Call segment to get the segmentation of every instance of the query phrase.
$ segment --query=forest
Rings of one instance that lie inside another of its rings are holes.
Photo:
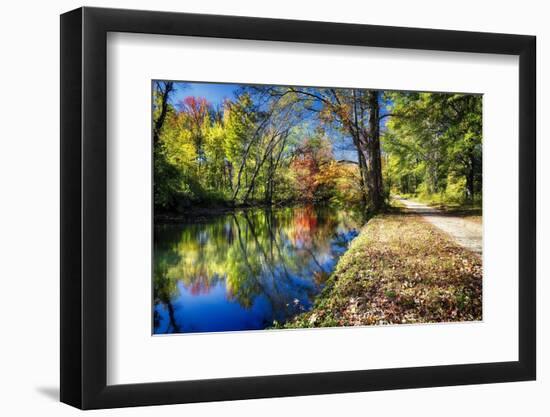
[[[480,320],[482,311],[481,216],[482,186],[482,95],[469,94],[392,91],[388,90],[153,81],[152,86],[153,187],[154,209],[153,334],[389,324]]]
[[[234,207],[269,205],[282,206],[304,201],[340,204],[361,204],[369,214],[385,210],[392,194],[419,196],[424,199],[459,204],[480,204],[482,189],[482,95],[388,91],[357,89],[242,85],[235,88],[232,97],[226,97],[222,102],[210,103],[207,98],[185,94],[191,83],[153,81],[154,202],[155,213],[180,213],[198,207]]]

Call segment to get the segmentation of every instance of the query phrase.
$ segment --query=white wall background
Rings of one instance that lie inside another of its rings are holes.
[[[0,399],[0,415],[76,415],[78,411],[58,402],[59,286],[59,14],[82,5],[79,1],[61,0],[54,3],[20,0],[4,3],[0,17],[2,63],[0,67],[1,76],[0,115],[1,124],[0,181],[2,200],[0,207],[0,241],[2,257],[0,263]],[[99,411],[93,415],[149,416],[161,412],[166,415],[246,416],[251,415],[344,415],[353,414],[427,416],[497,415],[502,416],[529,415],[540,416],[549,414],[550,368],[548,357],[550,345],[550,305],[548,301],[550,268],[545,258],[550,248],[550,220],[540,214],[550,210],[550,191],[545,186],[550,178],[550,164],[542,165],[550,156],[549,145],[541,139],[550,134],[548,123],[542,118],[548,111],[550,99],[550,83],[540,75],[550,70],[550,34],[544,2],[534,0],[487,2],[464,0],[458,2],[393,0],[386,2],[356,2],[352,0],[299,2],[295,0],[264,2],[253,0],[204,0],[192,2],[169,0],[146,1],[142,0],[104,1],[87,0],[86,5],[206,13],[242,15],[434,28],[533,34],[538,36],[538,185],[539,234],[538,335],[538,381],[534,382],[291,398]]]

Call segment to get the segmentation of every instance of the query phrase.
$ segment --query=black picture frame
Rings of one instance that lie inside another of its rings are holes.
[[[536,85],[536,37],[530,36],[334,23],[96,8],[84,7],[61,15],[61,361],[61,401],[82,409],[89,409],[334,393],[534,380],[536,376],[536,157],[535,129]],[[120,385],[107,386],[107,251],[107,182],[106,41],[108,32],[119,32],[260,40],[514,55],[519,56],[519,291],[519,361],[506,362],[299,374]]]

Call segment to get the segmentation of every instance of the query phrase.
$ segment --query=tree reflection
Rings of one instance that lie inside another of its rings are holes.
[[[179,332],[181,327],[172,301],[179,296],[180,287],[192,296],[206,295],[222,282],[225,287],[226,301],[238,303],[243,309],[251,309],[259,295],[266,299],[270,307],[273,320],[283,321],[300,311],[309,308],[313,299],[326,280],[334,266],[335,257],[340,254],[334,248],[340,241],[345,244],[354,236],[348,233],[357,229],[362,221],[351,212],[311,206],[276,209],[253,209],[215,217],[206,222],[181,225],[163,225],[155,227],[154,270],[155,331],[163,332],[157,307],[163,307],[169,332]]]

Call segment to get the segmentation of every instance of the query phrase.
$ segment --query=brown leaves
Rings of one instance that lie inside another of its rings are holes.
[[[334,273],[329,280],[333,284],[330,291],[325,292],[316,305],[323,305],[322,313],[317,306],[310,314],[306,327],[326,325],[370,325],[408,323],[425,323],[482,320],[482,266],[480,257],[455,244],[445,235],[416,216],[384,215],[373,218],[353,242],[348,252],[341,257]]]

